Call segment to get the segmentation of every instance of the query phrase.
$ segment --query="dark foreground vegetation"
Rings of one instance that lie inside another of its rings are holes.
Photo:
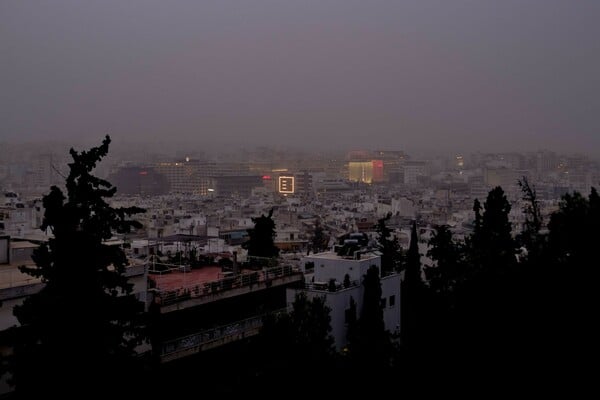
[[[13,310],[23,327],[3,335],[14,342],[14,353],[2,363],[11,371],[16,390],[11,396],[119,394],[160,395],[191,393],[198,396],[252,393],[271,395],[352,395],[360,391],[401,393],[405,390],[457,391],[483,385],[493,392],[502,388],[571,386],[575,390],[592,382],[590,365],[596,363],[598,283],[600,233],[600,198],[594,188],[587,197],[579,193],[566,194],[549,220],[543,220],[535,190],[525,179],[521,182],[527,218],[523,231],[515,232],[508,218],[511,206],[500,187],[493,189],[483,203],[474,201],[472,234],[458,241],[447,226],[437,226],[427,251],[435,266],[425,268],[421,265],[416,224],[412,228],[411,246],[405,255],[386,227],[385,217],[377,224],[383,271],[402,271],[404,275],[401,291],[402,331],[400,337],[393,337],[383,329],[378,270],[370,270],[365,279],[364,310],[356,310],[348,325],[348,345],[341,353],[334,350],[328,309],[322,300],[297,296],[291,314],[267,317],[260,336],[184,360],[158,366],[151,357],[136,358],[134,348],[148,338],[146,328],[151,324],[131,294],[131,286],[121,274],[127,260],[121,250],[102,244],[116,232],[126,232],[140,225],[128,218],[142,209],[111,209],[104,199],[112,196],[116,188],[90,174],[96,163],[108,153],[108,136],[101,146],[82,153],[72,152],[71,172],[66,179],[67,194],[55,187],[44,198],[45,216],[42,228],[52,230],[54,237],[34,253],[36,267],[23,270],[47,282],[44,289]],[[270,254],[274,249],[260,249],[260,241],[246,245],[257,254]]]

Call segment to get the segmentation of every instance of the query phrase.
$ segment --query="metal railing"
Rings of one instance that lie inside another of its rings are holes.
[[[161,356],[168,356],[177,353],[190,350],[194,348],[198,348],[209,343],[228,338],[238,335],[247,333],[251,331],[256,331],[262,327],[264,317],[269,314],[279,314],[287,311],[286,307],[269,313],[265,313],[228,324],[213,328],[203,330],[197,333],[167,341],[162,344]]]
[[[354,287],[360,286],[360,282],[358,280],[354,280],[345,283],[337,281],[336,280],[333,284],[329,282],[306,282],[304,288],[307,290],[319,291],[332,292],[336,292]]]
[[[163,290],[158,288],[155,297],[155,301],[159,304],[166,305],[193,298],[197,298],[218,293],[236,288],[249,287],[260,282],[268,282],[274,279],[298,274],[302,274],[300,270],[288,265],[276,267],[268,268],[258,271],[247,272],[210,281],[183,286],[174,290]]]

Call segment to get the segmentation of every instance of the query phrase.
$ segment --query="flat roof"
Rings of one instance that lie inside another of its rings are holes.
[[[202,242],[207,240],[207,236],[192,235],[186,234],[173,234],[175,235],[163,236],[165,237],[148,238],[147,240],[151,241],[160,242]]]
[[[37,244],[26,241],[11,241],[10,245],[11,249],[17,249],[32,248],[36,248],[40,246]]]
[[[333,260],[337,260],[358,261],[367,260],[379,257],[380,256],[370,253],[361,253],[359,259],[354,259],[353,257],[349,256],[346,257],[337,255],[337,253],[330,251],[326,252],[312,254],[304,257],[307,258],[328,259]]]
[[[158,289],[163,290],[172,290],[189,286],[196,284],[217,280],[221,277],[222,268],[219,266],[203,266],[203,267],[185,272],[175,270],[169,273],[157,274],[150,274],[149,278],[153,280],[157,285]]]

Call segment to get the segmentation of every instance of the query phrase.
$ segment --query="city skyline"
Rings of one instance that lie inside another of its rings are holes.
[[[453,2],[425,1],[384,2],[337,1],[278,2],[264,0],[248,2],[84,2],[57,1],[51,3],[3,2],[0,6],[0,48],[6,59],[0,66],[0,80],[4,89],[0,95],[0,141],[57,141],[94,143],[108,133],[116,144],[138,142],[195,144],[209,150],[252,148],[256,146],[287,146],[308,150],[393,148],[413,152],[532,151],[540,149],[597,156],[600,148],[598,82],[595,78],[600,62],[595,43],[600,28],[595,22],[600,11],[597,1],[569,3],[559,1]]]

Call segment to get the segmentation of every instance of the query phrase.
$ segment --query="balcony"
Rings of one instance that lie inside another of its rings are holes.
[[[159,286],[154,289],[154,303],[160,306],[161,313],[175,311],[189,307],[208,303],[258,290],[263,290],[270,287],[288,284],[302,281],[303,275],[300,269],[287,265],[283,266],[265,268],[259,271],[244,272],[237,275],[230,275],[213,280],[180,286],[176,289],[164,289]]]
[[[263,319],[266,314],[263,314],[217,327],[203,330],[197,333],[167,341],[162,344],[160,355],[161,362],[168,362],[188,356],[217,347],[258,334],[263,324]],[[285,308],[273,312],[278,313],[286,312]]]

